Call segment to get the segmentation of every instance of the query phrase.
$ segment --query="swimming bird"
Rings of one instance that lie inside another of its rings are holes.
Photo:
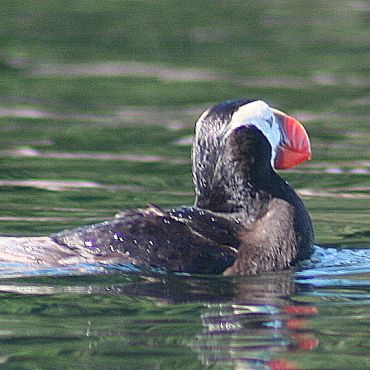
[[[194,206],[185,206],[168,210],[152,205],[142,209],[122,211],[112,220],[98,224],[62,231],[49,237],[21,238],[0,238],[8,240],[7,244],[0,240],[0,259],[27,262],[31,259],[41,264],[64,265],[79,262],[126,263],[144,267],[153,267],[176,272],[235,275],[248,275],[285,269],[310,256],[313,244],[313,231],[310,217],[302,201],[290,185],[277,174],[274,170],[289,169],[311,158],[310,142],[306,131],[297,120],[259,100],[244,100],[225,101],[205,111],[196,123],[192,157],[192,170],[196,197]]]

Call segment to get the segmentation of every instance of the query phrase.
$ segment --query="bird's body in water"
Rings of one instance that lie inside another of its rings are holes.
[[[134,265],[161,268],[171,271],[195,273],[251,274],[288,268],[298,261],[309,257],[312,251],[313,235],[310,217],[301,200],[294,191],[274,170],[292,167],[311,157],[308,137],[302,126],[294,119],[260,101],[238,100],[221,103],[206,111],[197,122],[192,155],[196,199],[194,207],[183,207],[165,210],[153,205],[143,209],[123,211],[112,220],[98,224],[60,232],[49,237],[31,238],[0,238],[0,259],[7,261],[31,262],[56,266],[80,262],[130,263]]]

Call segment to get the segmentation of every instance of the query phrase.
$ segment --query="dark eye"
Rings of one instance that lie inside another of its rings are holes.
[[[271,117],[267,120],[266,121],[267,123],[270,127],[271,128],[273,124],[273,117]]]

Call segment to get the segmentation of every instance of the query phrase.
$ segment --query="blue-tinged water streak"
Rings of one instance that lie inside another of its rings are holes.
[[[370,271],[370,249],[345,249],[327,248],[316,246],[313,254],[310,260],[306,261],[302,264],[303,269],[295,273],[297,277],[296,281],[300,283],[306,283],[324,285],[333,285],[335,284],[348,286],[349,285],[370,285],[370,281],[358,279],[353,280],[348,278],[341,278],[341,276],[368,274]],[[324,277],[328,279],[324,281]]]

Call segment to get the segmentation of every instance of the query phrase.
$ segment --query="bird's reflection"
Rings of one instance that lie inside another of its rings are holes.
[[[292,273],[286,271],[273,274],[263,275],[245,278],[221,278],[184,277],[180,280],[175,276],[164,276],[161,281],[153,281],[145,286],[145,295],[149,296],[151,291],[157,299],[171,303],[200,301],[206,304],[201,316],[203,331],[194,337],[189,344],[205,365],[226,365],[236,369],[252,368],[281,369],[298,369],[298,365],[284,359],[283,353],[299,350],[309,351],[317,347],[319,343],[317,338],[309,330],[309,319],[318,312],[315,306],[297,304],[294,299],[295,295],[311,289],[308,285],[294,283],[294,277]],[[131,289],[126,285],[126,294]]]
[[[310,319],[318,312],[315,307],[298,303],[296,299],[304,290],[311,289],[308,285],[294,283],[294,273],[288,271],[248,277],[195,276],[148,272],[143,273],[112,270],[107,274],[95,277],[94,284],[85,284],[81,278],[78,283],[58,285],[27,283],[17,280],[0,283],[0,291],[36,295],[43,295],[67,293],[151,298],[159,305],[183,304],[197,302],[203,305],[200,317],[203,329],[188,341],[188,345],[204,365],[219,365],[237,369],[253,368],[264,369],[285,369],[298,368],[297,364],[285,360],[285,355],[296,350],[307,351],[314,349],[320,343],[310,331]],[[115,280],[115,284],[103,283]]]

